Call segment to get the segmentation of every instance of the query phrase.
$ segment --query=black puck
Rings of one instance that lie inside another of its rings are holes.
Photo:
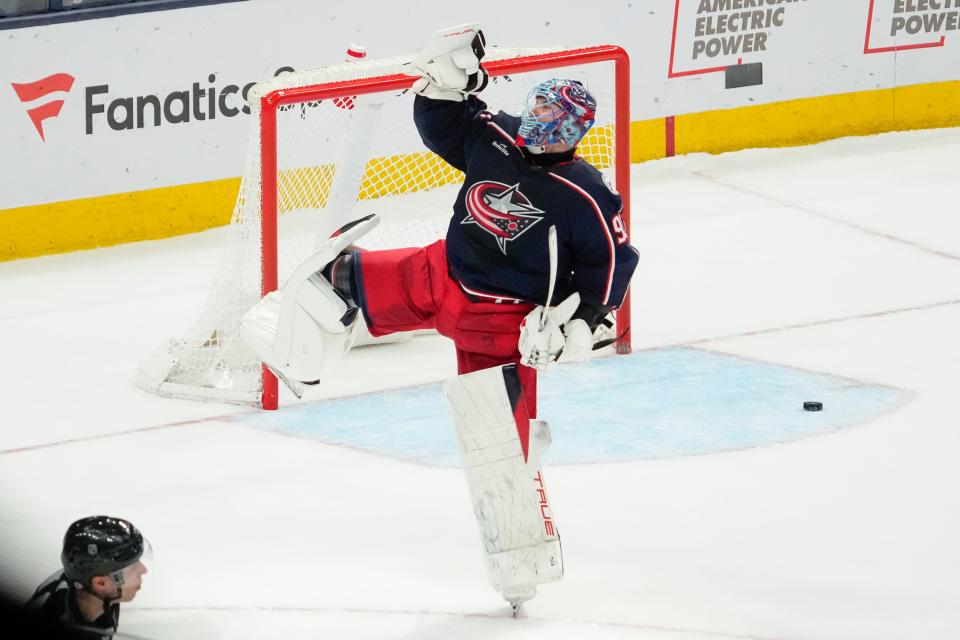
[[[809,411],[821,411],[823,407],[822,403],[817,401],[804,401],[803,406],[804,410]]]

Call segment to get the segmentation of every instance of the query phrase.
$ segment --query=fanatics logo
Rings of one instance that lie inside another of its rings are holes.
[[[57,73],[30,83],[10,83],[13,89],[22,103],[29,103],[47,98],[51,94],[62,92],[67,93],[72,88],[75,78],[67,73]],[[27,114],[33,123],[41,139],[45,142],[45,136],[43,128],[43,121],[58,116],[64,103],[64,99],[47,101],[27,109]]]
[[[492,141],[492,145],[500,151],[503,155],[508,156],[509,154],[508,148],[506,144],[498,141]]]
[[[471,186],[466,195],[465,202],[468,214],[460,224],[475,224],[494,237],[503,254],[507,253],[507,242],[512,242],[541,220],[545,212],[533,206],[527,197],[518,190],[519,183],[512,186],[492,181],[482,181]]]

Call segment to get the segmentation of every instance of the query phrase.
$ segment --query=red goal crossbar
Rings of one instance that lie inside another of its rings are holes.
[[[343,97],[409,89],[418,77],[401,74],[395,74],[355,80],[334,82],[272,91],[261,98],[261,196],[262,296],[275,291],[278,285],[277,227],[278,204],[277,189],[277,111],[280,106]],[[630,113],[629,58],[625,50],[618,46],[605,45],[488,62],[483,66],[491,76],[496,76],[611,61],[615,64],[616,105],[615,110],[615,183],[623,202],[622,219],[630,232]],[[620,333],[616,345],[617,354],[626,354],[631,352],[630,312],[630,290],[617,314],[617,329]],[[278,407],[278,380],[264,365],[263,372],[262,409],[272,410]]]

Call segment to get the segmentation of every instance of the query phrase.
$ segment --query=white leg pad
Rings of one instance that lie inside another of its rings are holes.
[[[537,585],[563,578],[563,565],[560,540],[544,485],[539,458],[551,441],[547,422],[527,418],[515,365],[506,365],[459,376],[446,382],[445,389],[455,427],[461,457],[485,554],[487,574],[492,586],[514,606],[535,596]]]
[[[299,396],[302,391],[299,382],[314,383],[330,372],[352,347],[358,325],[356,308],[351,309],[330,283],[318,272],[337,257],[339,253],[378,223],[377,216],[368,216],[340,230],[296,269],[279,291],[271,292],[243,316],[240,327],[242,340]]]

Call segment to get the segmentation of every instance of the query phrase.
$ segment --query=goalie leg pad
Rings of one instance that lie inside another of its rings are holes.
[[[243,340],[257,355],[259,359],[275,372],[299,395],[300,390],[289,382],[313,383],[319,379],[351,349],[356,327],[356,308],[348,306],[324,278],[317,276],[308,279],[296,287],[287,287],[269,294],[242,317],[240,330]]]
[[[543,481],[540,458],[550,441],[549,428],[545,422],[528,418],[516,365],[505,365],[458,376],[445,382],[445,390],[455,427],[461,459],[466,476],[485,554],[487,574],[492,586],[514,605],[533,597],[537,585],[563,578],[563,565],[560,541]]]
[[[299,389],[295,382],[314,383],[341,360],[351,347],[357,328],[356,318],[358,311],[319,272],[346,247],[377,224],[378,218],[370,216],[341,229],[298,267],[279,291],[271,292],[243,316],[240,327],[241,337],[263,362],[282,378],[299,397]]]

